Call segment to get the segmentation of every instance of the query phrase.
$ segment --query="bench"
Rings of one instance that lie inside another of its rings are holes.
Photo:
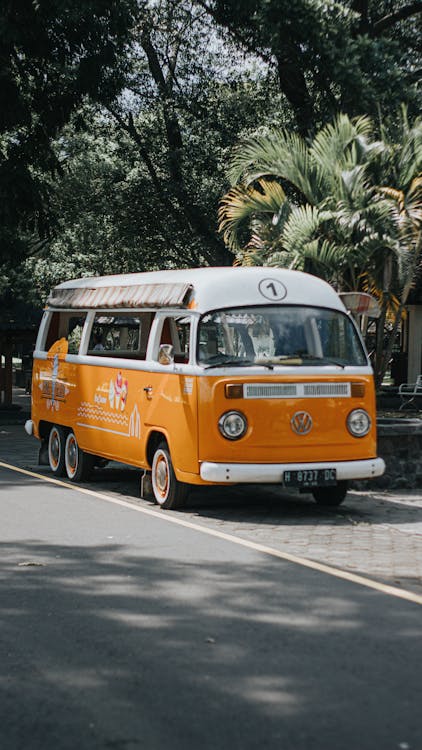
[[[404,383],[399,386],[399,395],[402,402],[400,406],[400,410],[406,406],[408,406],[413,402],[419,397],[422,399],[422,374],[419,374],[415,383]]]

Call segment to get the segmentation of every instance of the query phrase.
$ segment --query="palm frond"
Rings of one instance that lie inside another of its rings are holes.
[[[351,168],[346,170],[342,170],[340,174],[339,188],[339,192],[342,198],[352,204],[356,204],[362,198],[366,198],[367,196],[370,185],[366,175],[366,165],[356,165]]]
[[[312,265],[313,273],[327,279],[332,280],[336,277],[343,264],[345,256],[347,256],[344,246],[336,244],[335,242],[325,239],[324,240],[316,239],[303,246],[301,253],[303,260],[310,261]]]
[[[254,216],[259,215],[263,221],[271,222],[273,216],[280,217],[280,209],[286,198],[282,187],[275,181],[269,181],[259,180],[258,187],[239,185],[231,188],[221,201],[218,213],[218,229],[222,233],[225,242],[231,250],[240,250],[242,246],[240,239],[241,232],[251,221]]]
[[[389,199],[394,201],[397,203],[399,211],[403,211],[405,207],[405,194],[402,190],[391,187],[379,187],[378,192]]]
[[[386,200],[390,202],[391,211],[401,240],[402,244],[411,243],[420,230],[422,225],[422,177],[417,177],[411,183],[407,192],[391,187],[378,187],[379,194],[384,196]]]
[[[306,204],[307,205],[292,208],[290,215],[285,223],[281,238],[283,246],[288,252],[301,253],[304,247],[308,245],[314,239],[322,221],[325,216],[316,207]]]
[[[285,250],[277,250],[269,255],[266,260],[265,264],[272,267],[285,268],[293,270],[303,270],[304,266],[304,258],[296,253],[291,253]]]
[[[254,137],[239,145],[234,151],[228,171],[229,178],[233,184],[241,180],[248,185],[260,179],[276,178],[285,180],[301,192],[305,199],[312,203],[316,201],[312,165],[306,143],[299,135],[282,130],[277,131],[273,130],[268,136]]]
[[[420,175],[422,171],[422,119],[418,118],[411,129],[408,128],[403,139],[403,146],[399,152],[399,165],[398,163],[399,172],[398,179],[400,187],[406,189],[412,181]]]
[[[360,289],[374,297],[379,303],[381,308],[385,305],[387,312],[387,318],[393,320],[400,306],[400,300],[393,293],[386,293],[380,288],[376,279],[368,272],[364,272],[359,276]],[[404,309],[402,316],[405,317],[406,313]]]
[[[351,166],[350,151],[350,147],[358,138],[361,149],[366,145],[372,130],[372,125],[369,117],[362,117],[353,122],[346,114],[339,114],[335,119],[333,123],[328,124],[321,129],[314,138],[310,151],[310,156],[318,165],[323,174],[328,176],[332,170],[333,164],[338,164],[340,168],[346,169]]]

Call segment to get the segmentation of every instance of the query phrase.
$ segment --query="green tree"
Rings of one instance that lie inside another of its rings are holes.
[[[83,130],[76,128],[73,119],[53,146],[62,164],[62,177],[51,181],[51,194],[50,209],[54,218],[54,235],[40,253],[35,253],[27,260],[22,272],[24,277],[31,276],[41,299],[45,298],[50,288],[65,279],[95,274],[121,273],[146,270],[164,266],[175,267],[184,262],[190,266],[202,263],[198,243],[187,243],[187,233],[182,235],[166,208],[151,189],[150,177],[132,142],[118,126],[98,114],[92,106],[86,105],[76,119],[83,115],[86,124]]]
[[[328,0],[266,0],[204,0],[201,3],[221,25],[228,29],[245,49],[258,53],[277,70],[280,88],[296,118],[298,129],[303,134],[314,131],[341,110],[352,116],[365,112],[372,116],[397,110],[401,100],[412,104],[414,113],[419,106],[418,89],[421,66],[420,46],[422,2],[399,0],[393,4],[388,0],[348,0],[336,2]]]
[[[190,0],[167,0],[144,7],[133,35],[134,42],[130,59],[131,67],[127,82],[127,96],[108,110],[132,142],[149,175],[157,200],[166,208],[170,221],[183,233],[191,233],[190,245],[200,243],[203,263],[227,265],[233,260],[216,231],[215,218],[222,174],[220,157],[223,149],[233,145],[236,139],[235,126],[244,127],[240,114],[246,115],[244,104],[254,87],[247,74],[232,69],[229,42],[219,37],[214,24],[198,5]],[[236,99],[241,106],[237,115],[233,105]],[[230,108],[231,123],[223,109]],[[249,100],[249,117],[253,111],[251,98]]]
[[[61,165],[61,176],[47,179],[51,193],[50,214],[54,223],[54,235],[27,266],[44,296],[52,283],[74,276],[92,273],[145,270],[152,267],[176,267],[232,263],[233,255],[225,247],[216,227],[216,217],[228,155],[240,134],[260,124],[285,121],[275,80],[262,65],[245,61],[227,39],[216,31],[214,22],[193,3],[183,0],[165,0],[140,6],[138,23],[134,26],[123,94],[105,106],[84,103],[54,143],[54,155]]]
[[[125,64],[124,52],[133,18],[134,0],[85,0],[77,4],[64,0],[52,0],[48,2],[30,2],[26,0],[3,0],[0,11],[0,257],[4,270],[8,260],[13,263],[33,249],[33,242],[47,238],[51,229],[49,202],[51,173],[60,174],[61,166],[50,143],[86,95],[100,101],[109,101],[122,89]]]

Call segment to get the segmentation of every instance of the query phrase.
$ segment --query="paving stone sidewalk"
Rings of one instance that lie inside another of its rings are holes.
[[[239,486],[231,488],[211,488],[191,494],[187,508],[182,512],[184,516],[198,523],[297,555],[322,562],[407,589],[422,593],[422,491],[410,490],[361,492],[350,491],[343,505],[333,510],[324,509],[316,505],[309,495],[289,494],[274,486]],[[49,475],[49,467],[38,467],[38,442],[26,434],[22,425],[4,425],[0,425],[0,460]],[[151,503],[139,499],[139,471],[117,464],[111,464],[104,469],[97,469],[89,487],[129,499],[136,503],[150,507]]]

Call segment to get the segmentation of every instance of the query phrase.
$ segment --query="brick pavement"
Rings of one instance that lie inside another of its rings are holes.
[[[368,491],[362,492],[350,491],[343,505],[333,510],[324,509],[316,505],[308,495],[288,494],[273,486],[208,488],[200,493],[193,492],[183,516],[205,525],[291,553],[348,570],[411,590],[422,593],[422,490]],[[47,474],[50,469],[37,466],[38,442],[26,435],[22,425],[4,425],[0,426],[0,460]],[[96,470],[95,477],[89,486],[102,492],[133,498],[134,502],[150,506],[149,502],[139,500],[139,471],[111,463],[106,469]]]

